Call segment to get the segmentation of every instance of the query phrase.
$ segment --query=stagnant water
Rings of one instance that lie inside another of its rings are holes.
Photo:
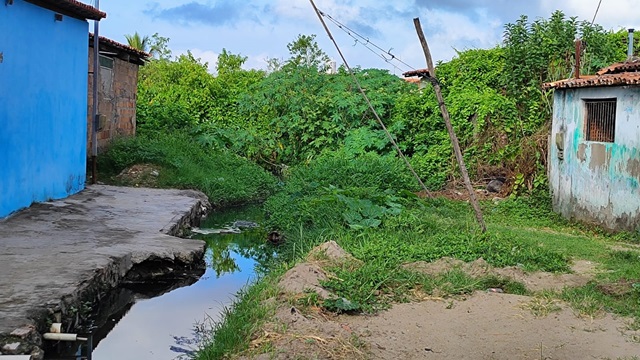
[[[269,248],[265,243],[265,231],[260,227],[261,213],[259,207],[245,207],[212,214],[202,223],[200,228],[212,234],[192,236],[207,241],[206,270],[201,277],[195,276],[169,286],[157,287],[134,287],[118,289],[100,304],[101,309],[93,309],[93,326],[88,335],[89,341],[85,343],[60,343],[48,348],[46,359],[90,359],[99,360],[122,359],[151,359],[155,360],[187,358],[196,349],[215,321],[219,320],[223,309],[232,303],[237,292],[254,278],[255,272],[270,256]]]

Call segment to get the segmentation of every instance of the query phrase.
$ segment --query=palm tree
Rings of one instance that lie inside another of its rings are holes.
[[[136,49],[144,52],[148,52],[149,50],[149,37],[147,36],[142,37],[136,32],[132,35],[125,35],[125,37],[127,41],[129,46]]]

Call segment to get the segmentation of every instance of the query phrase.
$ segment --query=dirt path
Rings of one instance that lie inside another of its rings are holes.
[[[369,346],[370,357],[377,359],[604,359],[609,358],[614,359],[640,355],[639,333],[628,330],[623,320],[608,315],[600,319],[579,318],[567,307],[538,319],[525,306],[533,299],[525,296],[477,292],[467,300],[454,302],[430,301],[407,304],[399,304],[375,317],[341,317],[340,322],[347,322]]]
[[[265,327],[263,334],[252,343],[253,353],[246,358],[269,359],[485,359],[640,359],[640,332],[629,329],[629,320],[606,314],[596,319],[580,316],[566,304],[557,300],[483,291],[478,291],[465,298],[436,299],[397,305],[374,316],[331,315],[316,307],[298,309],[285,300],[281,303],[274,320]],[[457,267],[473,277],[491,274],[505,276],[521,282],[532,291],[547,289],[557,290],[567,286],[582,286],[593,277],[596,265],[582,260],[573,264],[573,274],[526,273],[516,268],[494,269],[481,259],[471,263],[464,263],[458,260],[445,258],[432,263],[413,263],[410,267],[431,276]],[[282,277],[280,284],[285,293],[284,300],[299,297],[303,291],[314,291],[321,297],[327,297],[327,291],[319,286],[319,280],[327,278],[320,260],[358,262],[332,242],[328,242],[312,251],[306,263],[299,264]]]

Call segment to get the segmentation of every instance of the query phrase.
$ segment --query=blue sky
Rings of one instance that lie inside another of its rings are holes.
[[[99,7],[109,15],[101,23],[101,35],[126,43],[124,35],[136,32],[145,35],[157,33],[170,39],[170,47],[175,55],[191,50],[193,54],[214,67],[217,55],[223,50],[249,57],[244,68],[266,68],[266,59],[271,58],[287,59],[288,55],[286,45],[300,34],[316,34],[318,43],[329,56],[339,61],[337,53],[323,29],[308,0],[250,0],[240,1],[218,0],[102,0]],[[415,68],[425,67],[424,58],[417,39],[412,19],[419,16],[435,60],[447,60],[455,55],[455,49],[490,48],[500,43],[504,24],[518,19],[522,13],[532,18],[547,17],[557,8],[569,16],[576,16],[581,20],[592,20],[600,0],[404,0],[390,1],[368,0],[315,0],[318,8],[380,47],[385,49]],[[637,0],[603,0],[596,21],[607,29],[640,28],[640,13]],[[384,68],[398,74],[407,69],[403,64],[397,69],[369,50],[331,23],[330,27],[350,64],[354,66]],[[84,0],[92,5],[96,1]]]

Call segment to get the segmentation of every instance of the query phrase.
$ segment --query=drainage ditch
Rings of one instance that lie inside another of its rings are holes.
[[[85,304],[75,311],[76,319],[72,319],[73,326],[66,330],[75,332],[89,340],[80,342],[46,342],[45,359],[105,360],[110,359],[187,359],[202,345],[215,322],[219,320],[223,309],[233,302],[235,294],[248,283],[270,258],[269,246],[265,244],[266,232],[259,225],[262,219],[259,206],[251,206],[211,214],[190,236],[207,241],[207,248],[204,261],[186,266],[166,263],[159,259],[149,259],[130,270],[120,286],[102,297],[98,305]]]

